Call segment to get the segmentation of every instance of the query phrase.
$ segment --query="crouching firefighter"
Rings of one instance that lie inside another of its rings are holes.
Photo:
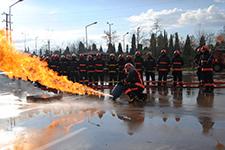
[[[143,93],[145,87],[143,83],[143,81],[140,74],[131,63],[127,63],[124,68],[126,74],[126,78],[121,82],[116,85],[112,91],[113,99],[114,100],[116,100],[123,92],[129,96],[129,101],[130,103],[135,101],[139,101],[142,102],[146,100],[147,96],[147,95]]]

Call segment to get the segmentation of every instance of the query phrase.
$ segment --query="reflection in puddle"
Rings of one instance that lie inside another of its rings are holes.
[[[126,103],[124,99],[117,103],[113,103],[106,100],[105,101],[88,97],[82,97],[79,101],[74,99],[75,96],[67,96],[65,101],[45,105],[39,104],[40,109],[20,114],[16,119],[16,126],[10,131],[4,130],[0,131],[0,137],[7,137],[4,141],[0,140],[0,144],[4,143],[6,147],[8,143],[11,149],[24,150],[34,149],[49,143],[67,135],[74,131],[77,127],[84,126],[89,129],[78,138],[83,138],[85,142],[89,142],[93,147],[92,149],[108,149],[100,147],[105,144],[111,143],[115,145],[111,149],[117,149],[115,141],[122,144],[139,143],[144,144],[148,144],[145,149],[149,149],[150,145],[154,149],[168,145],[174,149],[185,149],[189,145],[193,146],[189,149],[203,149],[224,148],[225,138],[225,126],[224,117],[217,117],[219,111],[224,115],[225,111],[220,109],[221,107],[217,99],[218,95],[215,94],[205,93],[200,90],[186,89],[172,89],[162,88],[160,89],[150,90],[150,95],[146,105],[134,105]],[[19,126],[23,127],[19,130],[15,131]],[[122,150],[124,147],[118,144]],[[129,150],[129,147],[124,148]],[[100,146],[97,143],[100,142]]]
[[[25,129],[20,131],[22,132],[16,132],[12,131],[11,133],[15,138],[10,139],[13,141],[8,141],[9,146],[6,143],[5,147],[14,147],[11,149],[16,150],[29,150],[37,148],[50,142],[55,140],[56,139],[64,136],[70,132],[72,127],[83,122],[86,119],[95,115],[99,112],[99,110],[95,108],[91,109],[88,109],[82,110],[65,115],[53,120],[48,126],[42,129],[23,128]]]

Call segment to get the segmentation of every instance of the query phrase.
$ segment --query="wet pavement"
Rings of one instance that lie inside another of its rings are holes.
[[[113,102],[107,97],[80,96],[64,94],[62,99],[54,101],[41,103],[26,103],[26,95],[41,94],[46,93],[38,89],[28,82],[18,81],[11,81],[0,74],[0,150],[10,149],[23,150],[42,150],[46,149],[51,150],[101,150],[120,149],[135,150],[139,149],[144,150],[193,150],[202,149],[207,150],[224,149],[225,139],[225,89],[215,89],[213,93],[205,93],[197,88],[193,89],[187,89],[155,88],[151,89],[146,104],[128,104],[126,96],[122,96],[117,102]],[[104,91],[109,94],[109,89]]]

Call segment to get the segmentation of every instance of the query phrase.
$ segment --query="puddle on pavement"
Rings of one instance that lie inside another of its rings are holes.
[[[136,105],[128,104],[126,100],[127,96],[124,96],[115,103],[106,98],[101,98],[82,96],[64,95],[62,101],[43,104],[27,104],[23,102],[2,104],[1,107],[6,105],[11,107],[15,111],[9,116],[0,118],[0,149],[7,149],[26,150],[35,149],[39,147],[55,141],[70,134],[79,129],[86,128],[78,135],[72,136],[66,140],[51,146],[47,149],[96,149],[100,150],[111,149],[157,149],[164,150],[172,149],[174,150],[189,149],[193,150],[198,149],[224,149],[225,139],[225,105],[224,101],[225,89],[215,89],[213,93],[205,93],[201,90],[197,89],[182,89],[152,88],[149,95],[146,103],[142,105]],[[25,95],[22,91],[11,93],[12,100]],[[4,91],[0,95],[4,97],[11,94]],[[109,94],[109,89],[104,91]],[[8,107],[4,107],[9,111]],[[7,111],[5,110],[1,115]]]

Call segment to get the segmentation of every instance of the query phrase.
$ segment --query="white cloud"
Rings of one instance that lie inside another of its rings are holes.
[[[214,0],[215,3],[225,3],[225,0]]]
[[[196,23],[199,24],[199,23],[203,24],[207,26],[216,26],[225,24],[225,11],[221,10],[217,8],[213,5],[212,5],[208,7],[209,8],[194,10],[186,11],[186,12],[181,14],[180,18],[178,20],[179,25],[196,24]]]
[[[185,10],[176,8],[172,9],[166,9],[158,11],[151,9],[146,12],[141,13],[140,15],[134,16],[129,17],[128,19],[135,27],[141,25],[142,27],[151,28],[155,20],[158,19],[163,27],[169,29],[167,28],[172,28],[183,27],[189,25],[197,25],[200,23],[204,25],[209,27],[212,26],[221,26],[225,24],[225,11],[218,8],[213,5],[212,5],[207,8],[201,8],[194,10]]]

